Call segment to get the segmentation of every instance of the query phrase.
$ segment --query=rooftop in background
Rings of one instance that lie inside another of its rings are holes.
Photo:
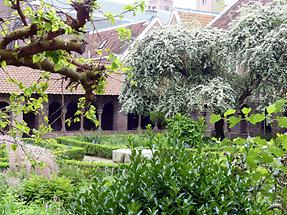
[[[19,67],[9,66],[5,69],[5,73],[1,68],[0,71],[0,94],[9,94],[12,92],[20,92],[19,88],[14,84],[6,80],[10,77],[20,81],[26,86],[30,86],[34,83],[38,81],[43,71],[33,69],[26,67]],[[110,75],[107,80],[107,83],[104,95],[119,95],[122,83],[124,79],[123,75],[117,74]],[[62,94],[62,80],[60,75],[56,74],[51,74],[51,77],[48,83],[49,86],[47,90],[47,94],[60,95]],[[76,89],[71,91],[70,89],[66,89],[67,84],[68,86],[69,81],[63,81],[63,94],[68,95],[83,95],[85,92],[80,86]]]
[[[228,29],[230,25],[240,14],[240,12],[241,8],[247,5],[255,4],[257,2],[264,4],[274,1],[272,0],[239,0],[227,8],[217,17],[210,23],[211,26],[223,29]]]

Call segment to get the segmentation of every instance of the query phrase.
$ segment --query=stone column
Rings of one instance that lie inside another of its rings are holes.
[[[65,123],[66,120],[65,116],[66,118],[66,113],[67,111],[65,106],[62,106],[61,111],[61,119],[62,125],[61,132],[66,132]]]
[[[48,118],[49,114],[49,105],[48,103],[44,103],[43,106],[43,113],[39,112],[37,119],[38,122],[37,123],[38,127],[41,125],[49,126],[48,125],[49,122],[45,122],[44,117],[47,116]]]
[[[140,131],[142,130],[141,126],[141,122],[142,118],[141,120],[142,116],[141,114],[137,115],[139,116],[138,121],[138,125],[137,130]]]
[[[98,129],[99,130],[101,131],[102,129],[101,125],[102,127],[102,117],[103,109],[97,109],[98,119],[99,124]]]
[[[80,117],[80,130],[78,131],[84,131],[84,114],[82,113]]]

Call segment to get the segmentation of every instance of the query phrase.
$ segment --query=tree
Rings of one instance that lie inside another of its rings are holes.
[[[99,50],[97,59],[89,59],[82,57],[85,52],[87,43],[86,38],[86,33],[97,33],[96,24],[93,18],[93,14],[97,11],[103,14],[111,23],[115,23],[115,17],[121,18],[126,13],[136,13],[139,9],[143,10],[145,2],[140,0],[123,8],[123,12],[118,14],[113,14],[102,11],[96,0],[82,0],[65,3],[65,9],[56,6],[46,1],[40,1],[36,4],[27,0],[5,0],[6,8],[1,8],[0,19],[1,34],[0,41],[0,61],[1,69],[5,70],[6,65],[17,66],[23,66],[45,71],[38,82],[28,87],[19,80],[11,80],[21,89],[22,93],[11,93],[11,104],[5,111],[0,111],[0,127],[5,128],[8,124],[22,133],[28,134],[30,131],[25,122],[14,120],[15,124],[11,124],[10,116],[6,112],[13,112],[19,114],[32,112],[44,115],[43,107],[43,103],[48,101],[48,97],[45,92],[48,86],[49,73],[55,73],[60,74],[62,78],[69,81],[67,88],[76,88],[80,86],[85,90],[85,98],[80,100],[78,106],[77,117],[73,120],[78,120],[80,114],[85,111],[85,117],[95,122],[95,107],[89,104],[95,99],[95,94],[103,92],[105,85],[105,80],[112,72],[125,69],[116,56],[106,50],[109,56],[103,56],[103,52]],[[48,126],[40,125],[39,130],[35,130],[33,134],[39,137],[50,129]],[[121,28],[118,30],[120,38],[125,38],[131,35],[128,29]],[[93,28],[92,30],[87,27],[89,23]],[[47,115],[43,119],[48,122]],[[13,129],[10,134],[15,134]]]
[[[228,34],[229,39],[227,43],[229,53],[230,53],[239,65],[243,68],[241,72],[242,80],[242,86],[240,90],[240,103],[250,103],[255,105],[259,110],[268,105],[269,105],[279,98],[286,96],[287,88],[287,75],[286,71],[287,67],[287,39],[286,35],[287,31],[287,12],[286,1],[276,1],[265,6],[258,4],[247,7],[242,11],[240,19],[236,20],[233,24]]]
[[[152,32],[137,44],[127,61],[128,66],[132,67],[132,73],[126,80],[120,99],[124,109],[128,112],[144,113],[157,112],[163,112],[167,116],[173,115],[178,112],[190,115],[193,110],[217,112],[221,113],[235,105],[235,93],[232,87],[229,83],[230,76],[236,76],[231,71],[226,57],[223,51],[224,32],[214,29],[202,29],[197,31],[193,31],[182,26],[158,29]]]
[[[114,22],[114,15],[110,13],[105,13],[100,10],[100,6],[97,1],[89,0],[73,1],[65,5],[70,11],[65,10],[43,1],[39,1],[39,5],[33,5],[30,1],[22,0],[5,0],[5,3],[11,12],[8,17],[1,17],[0,22],[2,30],[2,37],[0,40],[0,60],[3,68],[7,65],[19,66],[23,66],[46,71],[52,73],[57,73],[70,80],[69,87],[76,87],[81,84],[85,91],[87,100],[93,100],[94,91],[101,90],[103,82],[111,70],[118,69],[119,65],[112,67],[102,63],[101,59],[85,59],[80,56],[85,52],[86,43],[85,34],[87,33],[86,24],[93,21],[93,13],[96,11],[101,11],[109,21]],[[117,15],[120,16],[129,11],[136,12],[139,7],[144,8],[144,1],[139,1],[134,4],[126,7],[124,12]],[[15,23],[19,21],[17,28],[11,31],[11,24]],[[110,56],[109,60],[115,59],[114,56]]]

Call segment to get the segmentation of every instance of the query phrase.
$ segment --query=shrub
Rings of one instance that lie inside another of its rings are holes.
[[[72,146],[81,147],[85,149],[85,154],[88,155],[94,156],[111,159],[112,157],[112,151],[116,149],[118,149],[123,147],[125,146],[118,146],[120,145],[115,146],[111,145],[103,145],[90,143],[72,139],[64,137],[60,137],[56,140],[61,144]]]
[[[58,160],[60,159],[79,160],[83,160],[85,153],[85,149],[80,147],[66,146],[68,145],[59,144],[56,140],[52,139],[45,140],[37,142],[37,143],[31,138],[25,138],[24,140],[26,143],[39,146],[52,150],[52,151],[56,156]]]
[[[172,142],[169,150],[165,150],[160,144],[152,159],[144,159],[134,151],[131,160],[131,164],[125,167],[124,172],[114,177],[114,182],[101,177],[96,177],[91,186],[81,191],[75,197],[75,201],[71,206],[71,212],[78,214],[238,214],[263,214],[263,205],[254,200],[248,190],[250,189],[250,180],[243,175],[237,175],[229,159],[224,160],[217,154],[211,154],[203,152],[199,150],[195,153],[187,152],[183,145]],[[224,161],[228,164],[224,166]]]
[[[46,178],[41,176],[33,176],[25,182],[24,183],[21,191],[19,196],[21,200],[27,204],[33,202],[46,202],[55,200],[58,201],[65,201],[68,197],[70,193],[73,189],[73,187],[70,180],[66,178],[62,177],[55,177],[51,179]]]
[[[167,120],[167,128],[168,136],[169,136],[175,140],[183,143],[187,146],[192,147],[197,147],[202,146],[205,132],[204,120],[195,121],[192,119],[188,117],[184,116],[180,114],[176,114],[174,117]]]

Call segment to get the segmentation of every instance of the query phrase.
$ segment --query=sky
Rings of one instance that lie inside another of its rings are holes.
[[[194,0],[174,0],[174,3],[176,7],[187,8],[194,8],[195,6],[196,1]],[[124,3],[122,2],[130,3],[134,2],[134,0],[112,0],[114,1]],[[225,0],[226,4],[229,5],[236,1],[237,0]]]

